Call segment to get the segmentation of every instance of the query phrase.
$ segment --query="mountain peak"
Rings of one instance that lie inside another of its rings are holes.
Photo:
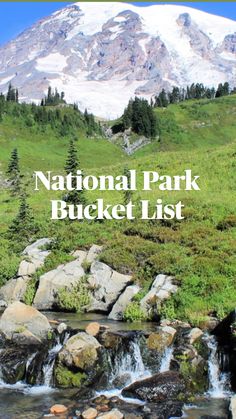
[[[50,85],[64,91],[67,102],[76,102],[82,110],[86,108],[101,117],[114,118],[120,115],[131,96],[138,95],[149,98],[156,94],[163,88],[169,90],[173,85],[184,86],[193,82],[200,82],[210,86],[227,81],[232,85],[236,84],[235,64],[236,60],[236,22],[222,17],[211,15],[189,7],[177,5],[153,5],[142,7],[124,3],[89,3],[83,2],[72,4],[35,23],[32,27],[26,30],[16,38],[0,49],[1,58],[0,69],[0,90],[6,92],[9,81],[19,89],[20,99],[28,101],[39,101]]]

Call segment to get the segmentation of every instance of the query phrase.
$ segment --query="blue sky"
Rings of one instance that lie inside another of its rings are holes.
[[[1,19],[0,38],[0,44],[3,44],[17,35],[36,21],[69,4],[69,2],[0,2],[0,16],[5,17]],[[230,18],[236,20],[236,4],[233,2],[225,2],[184,2],[172,3],[173,4],[182,4],[187,6],[194,7],[207,12]],[[136,3],[138,6],[147,7],[151,4],[159,4],[157,3],[152,3]],[[171,1],[165,3],[171,4]]]

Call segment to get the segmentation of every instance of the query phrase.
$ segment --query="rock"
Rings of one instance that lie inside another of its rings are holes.
[[[1,310],[5,309],[8,305],[6,301],[2,300],[0,300],[0,310]]]
[[[110,409],[111,408],[107,405],[98,405],[97,407],[97,411],[100,412],[108,412]]]
[[[97,336],[100,330],[100,324],[97,322],[91,322],[86,328],[86,333],[90,335],[95,337],[96,336]]]
[[[5,349],[2,349],[0,353],[1,373],[1,378],[5,383],[10,384],[14,384],[18,381],[23,380],[25,373],[26,365],[28,356],[26,350],[21,348],[11,347],[10,346]]]
[[[98,413],[98,411],[97,410],[93,408],[90,408],[88,409],[82,413],[82,418],[85,419],[95,419],[97,417]]]
[[[20,327],[17,332],[12,334],[12,342],[13,342],[20,346],[37,346],[41,344],[42,342],[41,340],[28,330],[27,329],[20,331]]]
[[[67,325],[66,324],[62,322],[62,323],[59,324],[57,328],[59,334],[62,334],[66,329],[67,331]]]
[[[19,301],[22,300],[26,291],[28,282],[30,278],[24,277],[20,277],[16,278],[13,278],[8,281],[0,290],[0,297],[6,304],[10,304],[15,301]]]
[[[31,276],[39,268],[43,265],[46,258],[50,253],[50,251],[46,250],[44,250],[41,248],[49,244],[50,244],[51,240],[46,238],[43,238],[38,240],[32,244],[26,247],[24,251],[23,250],[23,255],[27,257],[27,260],[23,260],[20,264],[18,271],[18,276]]]
[[[168,298],[173,294],[177,292],[178,287],[175,285],[173,283],[174,278],[170,276],[159,274],[154,281],[150,290],[147,294],[140,302],[140,304],[143,310],[148,311],[153,307],[151,306],[156,306],[156,304]]]
[[[60,404],[57,404],[53,405],[50,409],[50,413],[55,414],[57,415],[66,413],[68,409],[67,408],[66,406]]]
[[[107,349],[117,350],[118,348],[122,343],[122,336],[118,333],[110,331],[105,331],[105,332],[101,334],[100,339],[99,339],[102,345]]]
[[[203,334],[202,330],[198,328],[194,328],[189,331],[191,332],[189,332],[187,337],[189,341],[190,345],[192,345],[196,340],[200,338]]]
[[[235,395],[231,397],[230,401],[229,412],[230,410],[231,419],[236,419],[236,395]]]
[[[114,305],[108,317],[109,319],[116,320],[121,320],[123,319],[123,315],[127,306],[132,300],[135,295],[139,292],[140,288],[139,286],[135,285],[130,285],[132,286],[128,286],[120,296]]]
[[[94,262],[97,258],[98,256],[101,252],[103,248],[102,246],[94,245],[93,244],[89,251],[87,256],[86,261],[90,263]]]
[[[124,388],[125,385],[127,385],[127,383],[131,382],[131,377],[129,373],[124,373],[126,374],[122,374],[122,375],[115,378],[112,383],[114,387],[120,389]]]
[[[104,312],[108,311],[110,307],[114,304],[122,292],[132,281],[131,276],[121,274],[113,270],[107,265],[100,262],[96,261],[91,264],[91,274],[88,279],[89,284],[91,289],[93,289],[93,297],[90,306],[88,307],[88,311],[99,311]]]
[[[58,358],[60,362],[68,367],[73,368],[78,368],[83,371],[86,371],[92,367],[96,362],[98,358],[98,350],[101,346],[97,340],[93,337],[84,332],[81,332],[73,336],[69,339],[58,354]]]
[[[124,417],[124,415],[117,409],[113,409],[109,412],[98,416],[100,417],[98,418],[105,419],[123,419]]]
[[[46,258],[50,252],[46,250],[42,250],[42,246],[50,243],[50,239],[44,238],[38,240],[34,243],[26,247],[24,251],[23,250],[23,255],[28,258],[22,261],[21,262],[18,271],[17,277],[9,280],[4,286],[0,288],[0,297],[7,305],[15,301],[21,301],[23,298],[27,288],[27,285],[31,275],[36,272],[36,270],[42,266]]]
[[[212,317],[206,317],[206,318],[200,321],[199,322],[199,328],[204,331],[210,331],[210,332],[214,330],[218,325],[220,323],[219,319]]]
[[[149,378],[142,380],[136,382],[127,387],[122,391],[122,395],[128,397],[134,397],[145,401],[159,403],[157,402],[172,400],[177,400],[179,395],[185,392],[185,384],[181,376],[178,372],[168,371],[169,372],[160,373],[156,374]]]
[[[236,323],[236,309],[235,309],[229,313],[216,327],[217,328],[213,329],[213,335],[215,335],[218,337],[226,337],[226,335],[230,336],[232,332]]]
[[[107,396],[103,395],[97,397],[92,401],[94,401],[96,405],[109,405],[110,401],[110,400]]]
[[[64,265],[60,265],[55,269],[46,273],[40,277],[39,284],[34,300],[34,305],[37,309],[42,310],[47,310],[52,309],[56,302],[58,291],[62,288],[66,287],[69,289],[73,286],[77,284],[79,280],[83,277],[85,273],[82,267],[83,260],[85,259],[81,256],[75,260]]]
[[[82,250],[76,250],[72,252],[71,251],[71,256],[75,257],[74,258],[82,260],[82,264],[86,259],[87,255],[87,252]]]
[[[12,339],[14,334],[24,332],[24,336],[26,337],[25,331],[31,332],[30,339],[34,336],[40,340],[44,340],[48,338],[48,334],[52,330],[48,320],[45,316],[34,308],[26,305],[20,302],[14,302],[6,308],[0,320],[0,330],[7,339]]]
[[[147,340],[147,345],[149,349],[159,351],[159,352],[163,352],[167,346],[170,346],[173,342],[174,338],[176,334],[176,330],[173,328],[169,326],[164,326],[166,327],[159,327],[157,331],[150,334]]]

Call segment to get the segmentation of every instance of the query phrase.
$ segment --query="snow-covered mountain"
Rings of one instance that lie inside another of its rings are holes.
[[[193,82],[201,82],[210,86],[227,81],[236,86],[236,22],[222,17],[211,15],[195,9],[176,5],[157,5],[141,7],[123,3],[87,3],[72,4],[39,21],[6,45],[0,48],[0,91],[6,92],[9,82],[19,89],[20,99],[25,101],[40,100],[49,85],[63,91],[68,102],[77,102],[82,111],[86,108],[98,116],[108,118],[116,117],[121,114],[131,96],[136,95],[150,98],[164,87],[168,90],[174,85],[184,86]]]

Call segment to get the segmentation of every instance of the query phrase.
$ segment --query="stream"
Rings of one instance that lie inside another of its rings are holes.
[[[36,385],[32,386],[23,381],[12,385],[4,383],[4,379],[0,379],[0,418],[7,419],[22,418],[27,419],[38,419],[49,413],[49,408],[54,404],[59,403],[69,406],[72,402],[76,402],[77,389],[65,390],[53,388],[53,370],[56,358],[63,345],[70,336],[68,332],[62,338],[58,338],[53,347],[49,349],[43,361],[42,370]],[[212,336],[205,335],[205,339],[209,350],[208,369],[209,388],[206,394],[200,398],[192,405],[185,405],[183,411],[183,418],[195,419],[215,417],[228,418],[228,406],[230,394],[229,375],[220,370],[218,347],[216,339]],[[122,351],[109,359],[110,367],[110,375],[107,387],[96,391],[95,396],[104,395],[108,397],[118,396],[125,403],[130,403],[142,406],[146,403],[136,399],[125,398],[120,394],[123,388],[134,382],[151,376],[154,371],[145,363],[140,346],[140,342],[135,336]],[[79,329],[84,329],[94,316],[90,315],[83,316],[74,314],[62,313],[47,313],[47,316],[60,321],[66,321],[69,326]],[[136,330],[155,330],[156,323],[145,323],[131,324],[109,321],[102,316],[97,316],[96,321],[109,326],[112,331],[124,330],[129,331]],[[158,371],[163,372],[169,371],[174,349],[171,345],[163,353]],[[26,378],[36,358],[36,352],[29,357],[26,367]],[[2,367],[0,364],[0,377]]]

